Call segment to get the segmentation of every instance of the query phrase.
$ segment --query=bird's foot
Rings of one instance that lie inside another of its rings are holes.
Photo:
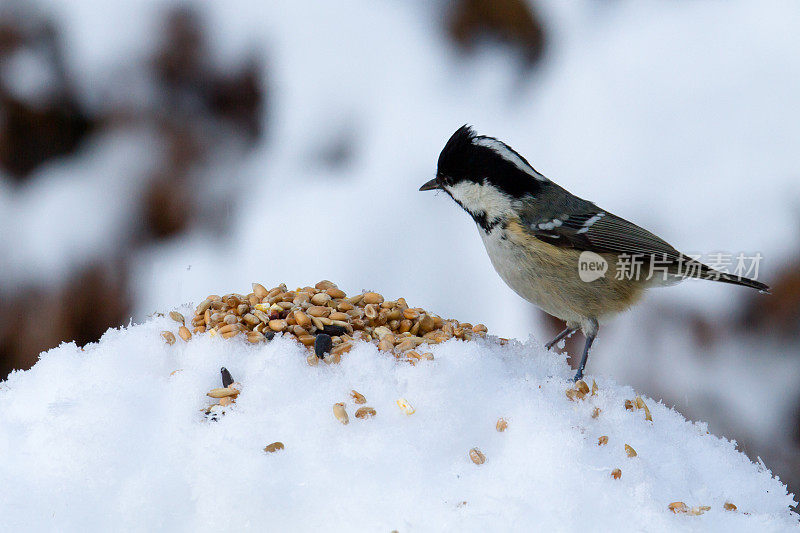
[[[546,350],[550,350],[560,341],[570,336],[577,331],[577,328],[573,329],[568,327],[562,331],[551,341],[545,344]]]

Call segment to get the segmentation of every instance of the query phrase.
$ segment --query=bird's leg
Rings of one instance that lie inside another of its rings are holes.
[[[571,335],[576,332],[578,328],[568,327],[562,331],[551,341],[545,344],[545,349],[549,350],[557,343],[563,339]]]
[[[577,382],[578,380],[582,379],[585,366],[587,362],[589,350],[594,340],[596,335],[590,335],[586,337],[586,341],[579,366],[576,374],[573,381]]]
[[[588,331],[584,330],[586,336],[586,340],[582,355],[582,357],[573,381],[577,382],[579,380],[583,378],[583,372],[587,362],[589,351],[596,336],[599,328],[597,320],[590,320]]]

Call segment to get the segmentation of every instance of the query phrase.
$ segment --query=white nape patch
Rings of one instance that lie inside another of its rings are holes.
[[[487,219],[506,218],[514,215],[512,204],[512,198],[484,180],[481,184],[468,181],[463,181],[451,186],[444,186],[455,200],[459,202],[465,209],[476,215],[485,212]]]
[[[600,220],[605,214],[604,212],[600,212],[595,215],[586,221],[581,229],[577,230],[576,234],[579,234],[587,232],[593,224]]]
[[[552,230],[557,227],[560,227],[564,222],[560,219],[554,219],[549,222],[545,223],[540,223],[536,226],[542,230]]]
[[[527,163],[504,143],[496,139],[485,137],[477,137],[473,140],[473,144],[490,148],[503,158],[513,163],[517,168],[530,175],[539,181],[544,182],[549,181],[545,177],[536,171],[531,165]]]

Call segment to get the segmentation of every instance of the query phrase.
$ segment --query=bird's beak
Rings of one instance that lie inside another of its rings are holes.
[[[438,178],[434,178],[422,185],[419,189],[419,191],[425,191],[439,189],[441,188],[437,179]]]

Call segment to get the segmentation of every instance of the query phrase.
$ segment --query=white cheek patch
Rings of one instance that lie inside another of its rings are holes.
[[[514,164],[519,169],[533,177],[539,181],[544,182],[549,181],[545,177],[537,172],[531,165],[527,163],[515,152],[502,142],[489,137],[476,137],[473,141],[473,145],[483,146],[491,149],[504,159]]]
[[[451,186],[446,186],[447,190],[452,196],[456,200],[466,209],[474,214],[485,213],[489,219],[509,217],[513,215],[512,198],[505,194],[495,187],[486,183],[479,184],[472,182],[464,181]]]

